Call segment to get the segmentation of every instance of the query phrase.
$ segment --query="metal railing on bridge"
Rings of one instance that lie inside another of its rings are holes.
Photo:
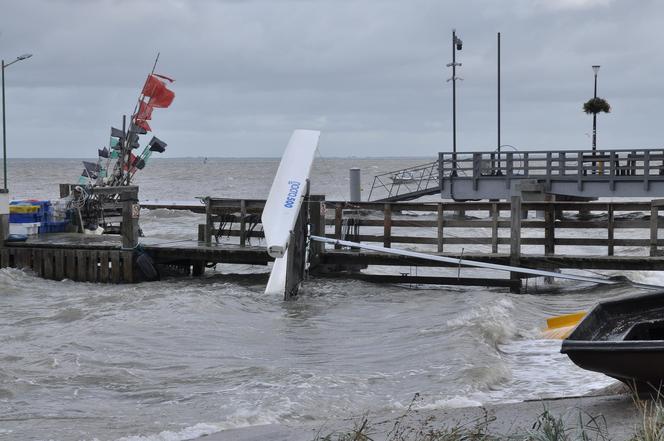
[[[386,201],[411,200],[426,195],[438,193],[440,191],[439,176],[439,165],[438,161],[434,161],[428,163],[399,170],[384,173],[375,176],[368,199],[375,201]]]
[[[601,150],[595,151],[579,150],[506,152],[499,154],[495,152],[447,153],[439,153],[441,194],[445,197],[453,184],[455,194],[452,196],[474,197],[478,199],[504,197],[500,193],[510,189],[512,181],[518,179],[531,179],[542,183],[545,191],[555,193],[596,196],[648,196],[652,183],[664,183],[664,149],[627,149],[623,150]]]

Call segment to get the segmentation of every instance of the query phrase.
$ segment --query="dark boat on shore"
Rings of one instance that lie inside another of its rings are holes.
[[[664,382],[664,292],[601,302],[593,309],[562,344],[561,352],[567,354],[573,362],[581,368],[602,373],[622,381],[640,395],[658,395]]]

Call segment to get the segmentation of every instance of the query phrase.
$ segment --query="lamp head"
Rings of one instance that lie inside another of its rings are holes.
[[[16,58],[18,61],[27,59],[33,56],[31,55],[33,54],[25,54],[21,55]]]
[[[597,75],[600,68],[600,65],[593,65],[592,68],[595,75]]]

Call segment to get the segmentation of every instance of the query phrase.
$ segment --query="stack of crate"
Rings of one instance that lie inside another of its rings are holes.
[[[53,220],[51,202],[46,200],[17,200],[10,202],[10,232],[19,234],[34,235],[41,233],[48,233],[65,231],[67,221]]]

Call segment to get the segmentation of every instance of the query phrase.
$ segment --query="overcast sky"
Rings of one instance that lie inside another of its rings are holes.
[[[122,113],[130,113],[157,52],[162,52],[156,72],[174,77],[175,100],[171,108],[154,110],[153,133],[170,144],[165,156],[279,156],[293,128],[322,129],[321,156],[432,156],[451,149],[452,126],[450,69],[445,67],[451,60],[451,32],[454,27],[465,44],[457,59],[462,64],[457,91],[457,135],[459,151],[496,149],[496,32],[502,33],[502,142],[522,150],[590,148],[593,119],[581,111],[582,103],[593,94],[592,64],[600,64],[598,95],[610,101],[612,113],[598,116],[598,147],[603,148],[662,147],[658,106],[664,98],[664,2],[645,0],[241,0],[0,0],[0,56],[8,61],[25,52],[35,55],[5,70],[9,157],[95,156],[96,148],[107,144],[110,125],[120,126]]]

